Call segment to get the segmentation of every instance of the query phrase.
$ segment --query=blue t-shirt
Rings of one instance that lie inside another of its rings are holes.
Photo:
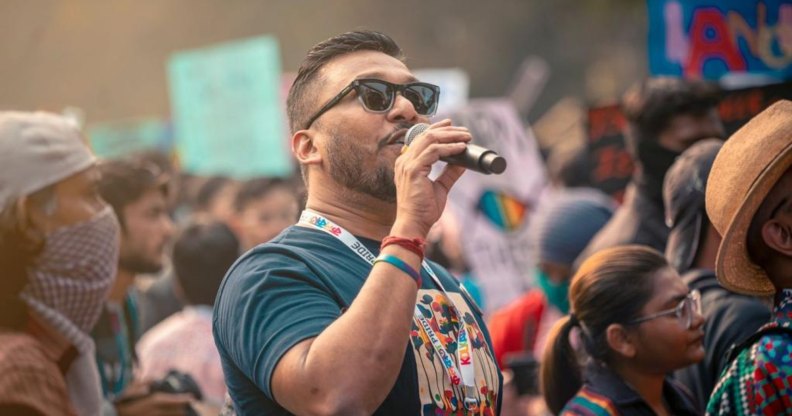
[[[214,309],[213,334],[221,357],[226,383],[238,413],[242,415],[289,415],[273,399],[270,382],[275,366],[284,354],[297,343],[320,334],[352,303],[370,272],[372,266],[339,240],[322,231],[293,225],[273,240],[246,253],[232,266],[220,287]],[[395,386],[375,414],[381,415],[438,414],[457,414],[456,409],[463,409],[461,387],[452,385],[426,334],[414,322],[409,342],[405,347],[405,358]],[[440,266],[429,263],[472,330],[470,337],[476,366],[476,383],[484,414],[498,414],[502,377],[493,357],[490,339],[477,308],[460,292],[459,283]],[[417,304],[430,324],[444,340],[449,353],[456,354],[457,318],[446,298],[426,272],[422,271],[423,285],[417,296]],[[379,241],[358,238],[376,256],[379,251]]]

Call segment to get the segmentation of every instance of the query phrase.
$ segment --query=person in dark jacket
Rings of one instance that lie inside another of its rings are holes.
[[[542,390],[549,409],[555,414],[570,415],[699,415],[689,391],[668,377],[667,373],[702,360],[705,354],[702,344],[704,319],[700,313],[698,292],[691,291],[660,253],[648,247],[630,245],[603,250],[587,260],[574,276],[570,288],[571,314],[557,323],[548,339],[541,367]],[[573,329],[589,360],[583,372],[578,364],[578,355],[571,345],[570,336]]]
[[[706,353],[704,360],[692,366],[677,371],[673,374],[677,380],[688,387],[701,405],[705,405],[722,371],[727,366],[726,355],[731,346],[741,342],[770,320],[770,308],[757,298],[732,292],[722,287],[718,282],[714,271],[717,252],[721,239],[707,218],[705,208],[705,190],[709,173],[716,156],[724,143],[717,139],[708,139],[697,143],[684,152],[668,171],[664,185],[664,202],[666,210],[666,222],[672,228],[665,254],[670,264],[676,268],[690,288],[699,290],[702,296],[702,310],[706,319],[704,344]]]
[[[717,88],[703,81],[659,77],[649,79],[633,87],[625,94],[622,105],[628,124],[625,134],[627,148],[636,166],[636,171],[625,192],[624,201],[610,221],[594,238],[575,262],[579,266],[586,258],[602,249],[627,244],[639,244],[651,247],[661,252],[665,250],[669,230],[664,221],[664,211],[662,197],[662,187],[665,173],[677,157],[685,150],[699,140],[713,137],[724,138],[725,132],[716,108],[719,98]]]

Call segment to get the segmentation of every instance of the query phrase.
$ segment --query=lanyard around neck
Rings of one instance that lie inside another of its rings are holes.
[[[464,396],[464,405],[466,409],[472,410],[478,405],[477,392],[475,381],[475,363],[469,336],[469,331],[462,315],[440,280],[425,260],[422,260],[422,267],[440,289],[448,300],[458,318],[457,357],[458,367],[451,355],[416,304],[414,314],[418,327],[424,331],[441,360],[444,368],[452,384],[457,385],[462,384]],[[376,258],[355,236],[318,213],[305,209],[301,214],[299,224],[320,230],[329,234],[340,240],[353,252],[369,264],[373,265]]]

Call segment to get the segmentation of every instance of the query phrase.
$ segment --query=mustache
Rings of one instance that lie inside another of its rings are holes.
[[[383,148],[391,143],[393,137],[401,131],[407,129],[411,128],[415,123],[403,122],[399,122],[391,133],[383,137],[378,140],[378,150]]]

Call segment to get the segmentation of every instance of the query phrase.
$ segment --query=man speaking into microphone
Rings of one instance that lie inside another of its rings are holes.
[[[502,379],[495,362],[488,333],[477,307],[446,270],[424,258],[424,238],[443,212],[449,191],[466,168],[450,163],[434,181],[428,178],[432,165],[438,160],[465,152],[471,137],[466,128],[452,126],[448,119],[431,125],[405,148],[406,131],[415,124],[427,123],[438,107],[439,87],[418,81],[404,64],[401,50],[391,38],[378,32],[360,31],[338,35],[311,48],[287,97],[292,151],[299,163],[309,196],[300,221],[272,240],[244,254],[229,271],[219,291],[214,311],[214,338],[221,355],[226,382],[238,414],[299,415],[329,414],[368,415],[498,414]]]

